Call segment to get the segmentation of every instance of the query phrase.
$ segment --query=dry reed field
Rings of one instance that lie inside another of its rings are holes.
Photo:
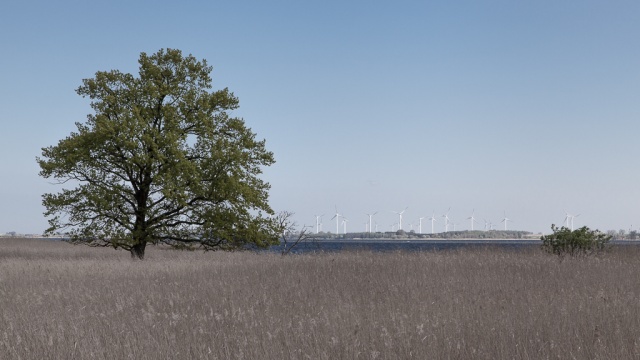
[[[635,246],[623,247],[599,257],[563,260],[537,251],[511,251],[492,249],[410,253],[352,252],[282,256],[270,253],[224,253],[180,252],[150,248],[145,261],[133,261],[126,252],[68,245],[64,243],[25,239],[0,241],[0,359],[523,359],[621,359],[640,358],[640,252]]]

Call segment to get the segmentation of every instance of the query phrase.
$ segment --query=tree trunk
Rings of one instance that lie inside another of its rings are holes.
[[[134,245],[130,250],[131,256],[134,260],[135,259],[143,260],[145,252],[146,242],[141,242],[141,243]]]

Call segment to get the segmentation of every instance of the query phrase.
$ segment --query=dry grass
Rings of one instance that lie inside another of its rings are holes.
[[[5,359],[327,359],[389,359],[393,358],[440,359],[620,359],[640,358],[640,251],[631,246],[599,258],[559,260],[536,251],[517,252],[494,249],[446,252],[402,253],[357,252],[283,257],[274,254],[177,252],[150,249],[144,262],[130,260],[128,253],[34,240],[1,240],[0,245],[0,358]]]

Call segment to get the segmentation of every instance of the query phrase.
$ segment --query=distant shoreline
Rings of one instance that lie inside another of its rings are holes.
[[[420,243],[473,243],[480,244],[484,243],[489,245],[493,243],[508,243],[531,244],[541,243],[541,239],[529,238],[423,238],[419,239],[415,238],[340,238],[334,239],[310,238],[303,241],[305,242],[334,243],[379,243],[383,242],[388,243],[394,242],[403,243],[411,242]],[[63,237],[23,236],[0,236],[0,241],[5,240],[20,240],[18,239],[33,240],[62,241],[67,239]],[[640,240],[628,240],[614,239],[609,243],[614,244],[626,244],[635,245],[640,244]]]

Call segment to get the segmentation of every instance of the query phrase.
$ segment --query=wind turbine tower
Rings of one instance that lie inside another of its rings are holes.
[[[565,219],[566,225],[568,228],[570,223],[571,232],[572,231],[574,230],[574,219],[582,214],[574,215],[572,215],[568,213],[565,211],[566,216]]]
[[[506,217],[506,210],[504,213],[504,217],[501,222],[504,222],[504,229],[506,232],[507,228],[507,222],[512,220]]]
[[[405,208],[405,209],[400,212],[393,212],[399,215],[399,221],[398,226],[399,226],[398,230],[402,230],[402,214],[406,211],[408,207]]]
[[[419,220],[419,234],[422,234],[422,220],[426,218],[427,217],[420,217]]]
[[[448,216],[448,215],[450,211],[450,207],[448,210],[442,217],[445,218],[445,232],[448,232],[448,228],[450,219]]]
[[[320,219],[324,216],[324,214],[322,215],[315,215],[316,219],[316,234],[320,233],[319,232],[319,230],[321,223]]]
[[[336,234],[339,234],[339,217],[343,216],[342,215],[338,213],[337,208],[336,206],[336,212],[334,216],[330,220],[336,219]]]
[[[477,222],[474,216],[475,210],[473,210],[471,217],[468,218],[469,221],[470,219],[471,225],[471,231],[474,231],[474,225],[473,227],[474,222],[478,223]]]
[[[435,217],[435,212],[433,212],[432,217],[428,219],[430,220],[432,224],[431,229],[431,234],[434,234],[434,222],[437,221]]]
[[[378,213],[376,212],[372,213],[374,214],[366,214],[364,215],[368,215],[369,219],[369,233],[371,233],[372,232],[371,228],[372,230],[372,216],[376,215]]]

